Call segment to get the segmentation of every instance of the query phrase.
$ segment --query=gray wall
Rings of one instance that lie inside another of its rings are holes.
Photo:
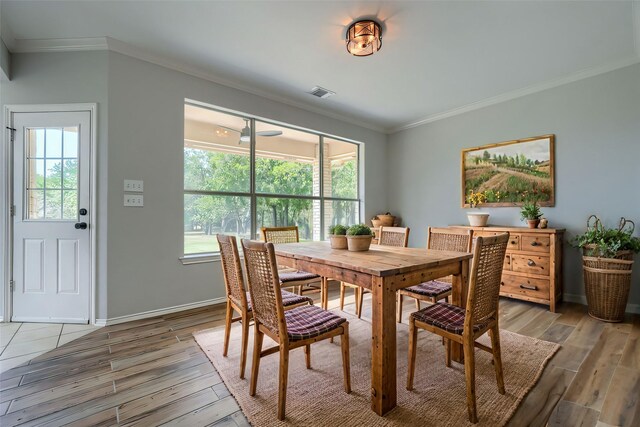
[[[219,262],[184,266],[178,259],[182,252],[183,208],[183,99],[188,98],[360,141],[365,143],[365,218],[386,209],[386,135],[354,125],[279,103],[112,52],[77,52],[73,53],[13,54],[13,80],[0,82],[0,105],[23,104],[98,103],[98,217],[96,227],[98,231],[98,293],[96,318],[101,319],[117,317],[223,297],[224,290]],[[145,180],[144,208],[126,208],[122,206],[124,178]]]
[[[11,80],[11,55],[3,41],[0,38],[0,80],[2,79]]]
[[[552,133],[556,135],[556,207],[542,209],[551,227],[566,228],[569,237],[583,232],[588,215],[596,214],[608,225],[615,226],[621,216],[634,220],[640,226],[640,94],[640,65],[635,65],[604,74],[390,135],[388,147],[390,192],[388,198],[390,209],[401,214],[406,224],[412,228],[410,245],[423,246],[426,241],[426,226],[466,223],[466,209],[461,209],[460,154],[461,149],[492,143]],[[580,258],[577,249],[564,245],[564,276],[565,294],[584,296]],[[522,227],[518,208],[482,208],[491,214],[490,223]],[[640,304],[639,268],[635,268],[630,303]]]

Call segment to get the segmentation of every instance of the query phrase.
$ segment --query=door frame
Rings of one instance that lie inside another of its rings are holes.
[[[4,305],[3,322],[10,322],[12,317],[13,301],[10,285],[13,275],[13,218],[10,210],[13,203],[13,147],[11,143],[12,131],[7,128],[12,126],[12,114],[17,113],[70,112],[89,112],[90,118],[90,146],[89,203],[90,207],[89,248],[90,267],[89,278],[89,320],[91,325],[95,324],[96,318],[96,274],[97,200],[96,194],[97,172],[97,103],[73,103],[70,104],[4,105],[4,122],[6,127],[4,131],[3,146],[0,152],[0,163],[5,171],[3,175],[4,187],[3,207],[0,213],[6,238],[3,250],[4,254],[4,276],[2,280],[2,290],[4,297]]]

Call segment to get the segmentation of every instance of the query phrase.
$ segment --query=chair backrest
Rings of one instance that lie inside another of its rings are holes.
[[[497,319],[498,313],[498,306],[500,285],[506,250],[509,238],[509,232],[489,237],[477,237],[475,244],[472,265],[470,273],[465,322],[464,328],[471,333],[473,324],[479,323],[489,319]]]
[[[247,308],[247,302],[243,276],[237,244],[236,237],[227,235],[218,234],[216,237],[219,244],[225,284],[227,297],[231,298],[234,302],[243,308]]]
[[[380,226],[379,231],[378,244],[386,246],[403,247],[407,247],[408,243],[408,239],[410,230],[408,227],[390,227]]]
[[[471,252],[473,237],[473,230],[458,228],[442,228],[428,227],[428,234],[427,249],[460,252]]]
[[[299,235],[297,226],[290,226],[286,227],[273,227],[269,228],[265,227],[261,228],[261,237],[264,242],[281,243],[295,243],[299,242]]]
[[[254,319],[265,326],[271,333],[282,338],[287,336],[283,305],[274,247],[272,242],[261,242],[242,239],[242,243],[247,273],[248,285],[251,298]]]

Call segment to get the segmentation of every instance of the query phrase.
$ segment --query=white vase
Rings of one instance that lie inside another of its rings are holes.
[[[470,226],[481,227],[482,227],[486,226],[488,221],[489,215],[488,213],[467,213],[467,215]]]

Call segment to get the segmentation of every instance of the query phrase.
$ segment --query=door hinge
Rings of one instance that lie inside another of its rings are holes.
[[[10,283],[10,290],[12,293],[15,289],[15,282],[14,280],[10,280],[9,285]]]
[[[11,216],[15,216],[16,212],[16,207],[15,205],[11,205],[10,210],[10,214]]]
[[[11,134],[11,139],[10,139],[12,143],[14,143],[15,135],[17,129],[7,126],[6,125],[6,129],[10,130]]]

